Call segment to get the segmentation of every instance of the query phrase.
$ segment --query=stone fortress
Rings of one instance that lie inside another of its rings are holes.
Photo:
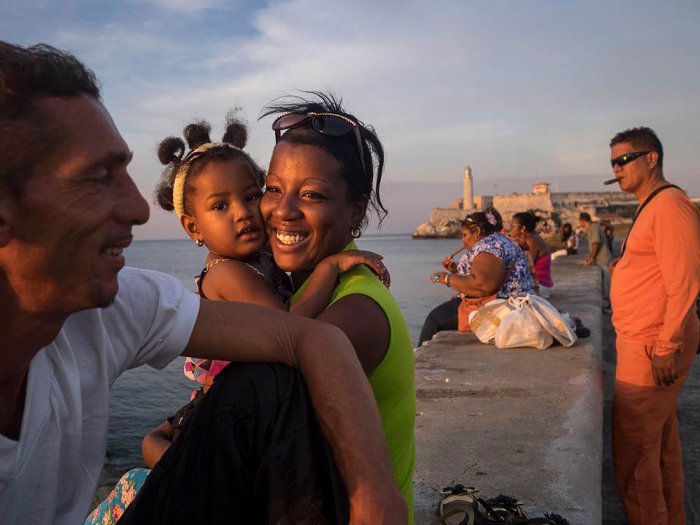
[[[459,237],[461,220],[468,214],[492,206],[502,214],[506,228],[515,213],[531,210],[544,219],[546,225],[554,228],[569,221],[576,229],[580,212],[588,212],[594,221],[606,218],[613,224],[629,224],[637,206],[635,195],[622,192],[551,192],[549,183],[537,183],[533,185],[531,193],[513,193],[506,195],[473,195],[473,179],[472,170],[468,165],[464,171],[462,198],[454,200],[447,208],[436,208],[432,210],[428,222],[420,225],[413,234],[413,238],[428,238]]]

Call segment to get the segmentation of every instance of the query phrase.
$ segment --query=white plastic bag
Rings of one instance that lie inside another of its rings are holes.
[[[495,345],[499,348],[532,347],[539,349],[548,348],[553,342],[553,338],[542,326],[530,307],[530,296],[516,297],[508,299],[508,303],[515,308],[503,317],[495,335]]]
[[[482,343],[491,343],[494,339],[503,317],[513,309],[505,299],[494,299],[469,315],[469,323],[473,332]]]
[[[550,303],[545,299],[541,297],[532,295],[534,296],[528,296],[529,300],[529,305],[533,313],[538,319],[544,329],[565,347],[570,347],[576,342],[577,337],[568,319],[564,318],[562,314]]]

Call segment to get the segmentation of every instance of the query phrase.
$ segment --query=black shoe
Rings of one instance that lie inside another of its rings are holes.
[[[589,337],[590,335],[590,329],[584,326],[581,320],[576,318],[575,323],[575,328],[574,330],[578,338],[582,338]]]

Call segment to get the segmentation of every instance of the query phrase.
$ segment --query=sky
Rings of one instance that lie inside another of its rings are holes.
[[[342,98],[347,110],[375,128],[385,148],[386,168],[380,194],[389,212],[381,233],[408,233],[427,220],[430,210],[460,197],[464,167],[473,169],[475,195],[528,191],[534,182],[549,182],[560,191],[603,191],[602,181],[610,177],[609,140],[617,131],[641,125],[653,127],[665,146],[665,177],[687,189],[692,196],[700,196],[700,145],[696,128],[700,120],[700,3],[695,0],[665,2],[592,0],[470,1],[293,0],[262,2],[242,0],[0,0],[0,39],[24,45],[44,42],[72,52],[94,70],[101,82],[104,103],[135,155],[130,172],[149,201],[162,169],[154,154],[157,143],[168,135],[180,135],[184,125],[199,117],[213,124],[212,139],[219,140],[227,110],[239,105],[250,126],[249,153],[265,167],[275,144],[270,119],[257,120],[263,107],[277,97],[312,90],[331,91]],[[134,232],[137,239],[186,238],[175,216],[152,207],[151,221]],[[374,219],[368,232],[376,232]]]

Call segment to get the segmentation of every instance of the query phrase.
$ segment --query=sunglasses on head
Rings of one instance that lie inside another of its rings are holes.
[[[310,112],[306,113],[287,113],[277,117],[272,124],[272,128],[275,132],[276,142],[279,142],[283,131],[300,127],[308,123],[313,129],[322,134],[338,137],[343,136],[349,133],[353,132],[356,140],[356,147],[365,177],[367,176],[367,171],[365,165],[363,151],[363,144],[358,124],[353,120],[342,115],[331,113],[323,113]]]
[[[619,156],[615,158],[610,161],[613,168],[617,165],[617,166],[621,167],[634,160],[646,154],[650,153],[650,151],[642,151],[638,152],[633,152],[624,154]]]

